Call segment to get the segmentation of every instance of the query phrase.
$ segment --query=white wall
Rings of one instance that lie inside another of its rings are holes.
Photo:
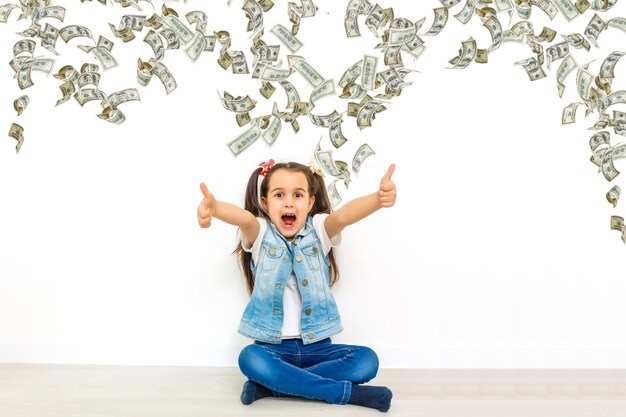
[[[561,109],[578,98],[572,73],[563,100],[557,94],[554,65],[545,79],[531,83],[516,61],[533,56],[527,45],[507,43],[491,55],[487,66],[474,63],[464,70],[444,69],[470,34],[487,48],[491,37],[476,18],[465,27],[452,17],[463,5],[457,5],[442,35],[426,39],[428,49],[416,63],[405,56],[405,65],[420,71],[407,77],[414,82],[377,117],[373,127],[360,131],[351,117],[342,125],[349,142],[334,153],[336,158],[349,162],[361,143],[369,143],[378,153],[368,159],[348,190],[340,188],[344,201],[376,190],[389,163],[396,163],[397,203],[346,229],[338,253],[341,277],[334,289],[346,330],[334,342],[370,345],[378,351],[382,367],[626,367],[624,248],[619,232],[608,230],[611,214],[625,215],[622,202],[614,209],[603,197],[611,186],[589,161],[588,129],[598,114],[584,118],[581,108],[576,125],[560,126]],[[8,64],[0,67],[0,127],[19,122],[25,129],[25,143],[17,156],[13,138],[0,139],[0,362],[186,365],[236,365],[238,351],[249,341],[235,332],[248,295],[233,252],[237,229],[216,220],[209,230],[197,226],[196,207],[202,197],[198,184],[204,181],[219,199],[242,205],[246,178],[258,163],[267,159],[309,161],[321,135],[326,148],[331,146],[325,132],[302,118],[298,135],[286,124],[272,149],[260,140],[236,159],[224,145],[240,132],[233,115],[222,108],[216,93],[249,94],[258,101],[253,117],[269,113],[274,100],[284,109],[287,100],[280,88],[268,102],[258,93],[259,81],[222,70],[216,63],[218,52],[204,53],[194,65],[181,50],[167,52],[165,59],[180,87],[167,97],[157,78],[144,88],[135,81],[136,59],[153,55],[143,36],[125,45],[113,37],[107,24],[136,11],[92,3],[66,2],[65,25],[81,23],[115,41],[113,52],[121,66],[102,74],[100,88],[108,93],[130,87],[138,88],[142,100],[121,106],[128,120],[117,127],[95,117],[101,105],[89,102],[82,108],[73,100],[55,108],[60,80],[35,72],[34,86],[24,91],[32,101],[22,116],[16,117],[11,102],[22,94]],[[373,50],[378,42],[361,21],[362,38],[346,39],[343,27],[345,2],[320,1],[317,17],[302,21],[299,37],[305,45],[299,52],[324,76],[338,80],[345,69]],[[234,50],[244,50],[251,64],[250,41],[240,3],[190,1],[173,5],[181,16],[195,8],[211,12],[207,30],[230,30]],[[589,68],[595,73],[605,56],[624,45],[626,34],[613,28],[600,36],[601,49],[572,51],[579,65],[595,59]],[[592,12],[569,23],[559,14],[552,22],[536,7],[531,18],[538,34],[544,24],[564,34],[583,31]],[[413,21],[427,17],[422,33],[430,26],[437,1],[422,2],[381,2]],[[12,47],[28,24],[14,14],[0,29],[2,62],[12,59]],[[75,47],[86,42],[59,40],[55,73],[62,65],[97,61]],[[279,43],[269,30],[278,20],[287,26],[286,2],[280,0],[266,16],[266,44]],[[315,114],[345,109],[346,101],[330,97],[319,101]],[[626,62],[618,64],[613,90],[626,89]],[[297,73],[291,77],[305,98],[310,88]],[[602,17],[626,16],[625,4],[618,4]],[[51,55],[38,45],[38,54]],[[613,144],[622,138],[612,134]]]

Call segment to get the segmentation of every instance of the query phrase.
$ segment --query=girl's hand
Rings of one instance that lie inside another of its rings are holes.
[[[388,170],[382,180],[381,179],[380,188],[378,194],[381,207],[390,207],[394,205],[396,197],[396,185],[392,182],[391,177],[395,169],[395,164],[391,164]]]
[[[201,182],[200,187],[204,197],[200,203],[197,210],[198,220],[200,227],[204,228],[208,228],[211,224],[212,217],[215,207],[215,199],[212,193],[209,192],[205,184]]]

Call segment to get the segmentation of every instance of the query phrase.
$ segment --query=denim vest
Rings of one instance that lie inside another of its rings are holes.
[[[270,221],[262,240],[257,265],[251,264],[255,282],[253,292],[240,322],[238,333],[256,340],[276,344],[281,343],[281,331],[283,319],[283,293],[289,275],[294,271],[302,299],[302,306],[300,326],[303,343],[308,344],[324,339],[343,330],[337,306],[329,285],[329,258],[322,253],[320,242],[313,226],[312,217],[308,217],[304,228],[289,242],[276,229]]]

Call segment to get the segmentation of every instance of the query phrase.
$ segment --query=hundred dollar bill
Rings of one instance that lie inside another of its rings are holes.
[[[325,96],[330,95],[335,93],[334,81],[335,80],[331,79],[326,80],[311,92],[310,101],[314,102]]]
[[[194,32],[189,29],[177,16],[171,14],[166,16],[162,20],[162,24],[172,30],[176,34],[177,38],[181,40],[184,44],[188,44],[194,37]]]
[[[89,29],[83,26],[77,25],[69,25],[59,30],[59,34],[66,43],[73,39],[77,37],[87,37],[95,41]]]
[[[251,118],[248,111],[244,113],[237,113],[236,116],[236,121],[240,128],[241,127],[251,122]]]
[[[552,0],[555,6],[561,11],[568,21],[570,21],[579,15],[579,14],[574,5],[570,0]]]
[[[27,95],[23,95],[14,101],[13,106],[17,113],[17,116],[21,115],[28,105],[29,103],[29,98]]]
[[[345,99],[360,99],[364,97],[368,92],[362,88],[359,84],[352,83],[346,86],[343,90],[343,93],[338,97]]]
[[[347,37],[353,37],[360,36],[360,31],[357,20],[358,18],[359,12],[362,6],[363,0],[349,0],[344,18],[344,26],[346,33]]]
[[[585,104],[580,102],[574,102],[576,103],[572,103],[566,107],[563,111],[562,116],[562,125],[568,124],[575,123],[576,113],[578,106],[583,105]]]
[[[151,16],[151,17],[146,19],[145,25],[154,29],[158,29],[162,27],[162,21],[161,16],[155,13]]]
[[[232,51],[232,72],[235,74],[249,74],[249,70],[248,68],[247,61],[243,52],[244,51]]]
[[[365,55],[362,61],[363,63],[361,74],[362,74],[361,83],[362,87],[367,90],[374,90],[375,88],[376,71],[377,63],[377,58],[371,56]]]
[[[411,84],[408,82],[404,82],[402,78],[396,69],[392,68],[379,73],[380,78],[386,85],[389,89],[395,92],[399,91],[403,88]]]
[[[140,101],[140,98],[137,89],[133,88],[126,88],[128,89],[121,90],[108,95],[106,99],[107,107],[116,108],[120,105],[127,102],[132,101]]]
[[[304,45],[296,37],[292,35],[290,31],[283,26],[278,24],[272,28],[271,32],[276,35],[281,42],[293,53],[300,49]]]
[[[91,50],[94,55],[98,60],[102,66],[104,71],[111,69],[118,66],[118,62],[111,54],[108,50],[104,48],[97,47]]]
[[[620,216],[616,216],[615,215],[611,216],[611,230],[617,230],[622,232],[622,240],[626,245],[626,226],[624,223],[624,218]]]
[[[448,8],[443,7],[433,9],[435,16],[433,23],[431,27],[424,35],[427,36],[431,36],[439,34],[444,28],[448,20]]]
[[[303,57],[295,55],[287,55],[289,67],[294,69],[302,75],[306,79],[308,83],[314,87],[318,87],[324,82],[324,78],[306,61]]]
[[[609,107],[616,104],[626,104],[626,90],[620,90],[615,92],[608,95],[601,103],[599,110],[602,111],[606,110]]]
[[[614,165],[613,158],[614,149],[606,151],[602,157],[601,170],[605,178],[610,182],[621,173],[616,169]]]
[[[291,82],[287,81],[280,81],[279,83],[284,89],[287,96],[287,104],[286,108],[293,108],[294,104],[301,101],[298,92]]]
[[[76,91],[75,85],[69,80],[65,82],[60,86],[59,87],[63,95],[59,100],[58,99],[55,106],[57,106],[66,102],[70,99],[70,98]]]
[[[339,114],[335,109],[333,112],[327,115],[315,115],[311,113],[308,114],[310,120],[314,125],[325,128],[329,128],[332,122]]]
[[[590,4],[588,0],[576,0],[575,3],[575,7],[580,14],[583,14],[590,6]]]
[[[105,107],[101,113],[96,115],[101,119],[110,122],[110,123],[118,125],[124,122],[126,119],[125,115],[118,109],[114,109],[110,107]]]
[[[19,6],[12,4],[7,4],[0,6],[0,23],[6,23],[13,9],[17,8]]]
[[[551,1],[552,0],[531,0],[529,5],[533,5],[538,7],[547,14],[551,21],[554,17],[555,17],[558,12],[558,11],[554,5]]]
[[[380,101],[375,100],[371,100],[361,107],[357,115],[357,126],[362,130],[363,128],[371,126],[372,122],[375,118],[376,114],[387,109]]]
[[[616,207],[617,203],[618,203],[621,192],[621,188],[617,185],[615,185],[606,193],[606,197],[609,202],[614,206],[612,207]]]
[[[454,17],[462,23],[465,24],[470,20],[474,12],[475,8],[475,0],[467,0],[462,10],[454,16]]]
[[[568,43],[570,45],[578,49],[583,48],[588,51],[590,50],[590,45],[588,41],[580,34],[576,33],[574,33],[563,37]]]
[[[157,76],[166,89],[166,94],[170,94],[174,90],[177,88],[177,83],[170,71],[162,62],[156,62],[154,65],[153,73]]]
[[[56,78],[64,81],[69,79],[73,80],[71,81],[76,83],[79,76],[78,72],[70,65],[66,65],[60,69],[57,73],[52,75]]]
[[[551,46],[546,49],[547,65],[548,69],[550,69],[551,63],[558,60],[563,59],[564,57],[569,55],[569,45],[567,41],[562,42],[558,43]]]
[[[343,88],[354,81],[360,74],[361,76],[362,66],[363,60],[360,60],[353,65],[345,71],[338,83],[339,87]]]
[[[347,142],[347,138],[343,134],[341,129],[341,125],[343,121],[342,115],[337,115],[331,122],[329,128],[329,134],[331,142],[336,149],[337,149]]]
[[[208,20],[208,16],[205,12],[197,10],[198,11],[192,11],[186,14],[186,17],[190,25],[196,24],[195,28],[197,32],[204,34],[206,30]]]
[[[626,55],[626,52],[619,51],[615,51],[605,58],[601,66],[600,73],[600,77],[605,78],[614,78],[614,69],[617,63],[622,56]]]
[[[381,26],[385,23],[386,17],[384,10],[376,3],[365,20],[366,25],[376,37],[379,37],[379,30]]]
[[[280,69],[264,63],[259,63],[253,70],[252,78],[259,79],[265,81],[281,81],[286,80],[290,76],[293,71],[291,68],[285,69]]]
[[[114,36],[120,39],[125,43],[126,43],[135,39],[135,35],[130,26],[122,27],[122,28],[118,30],[113,24],[109,23],[109,26]]]
[[[587,64],[580,68],[579,68],[576,79],[577,91],[580,97],[584,100],[588,100],[589,98],[590,91],[594,77],[592,73],[587,70],[588,64]]]
[[[102,48],[110,52],[111,52],[113,46],[114,46],[113,42],[103,36],[99,36],[96,47],[97,46],[98,48]]]
[[[16,57],[19,55],[23,53],[28,53],[32,56],[36,45],[35,41],[31,40],[21,40],[17,42],[16,42],[13,47],[13,56]]]
[[[578,67],[578,65],[569,53],[567,56],[559,66],[556,77],[557,78],[557,82],[559,97],[562,97],[565,89],[565,80],[570,73],[576,68]]]
[[[255,107],[256,101],[251,99],[247,94],[245,97],[238,97],[234,98],[233,96],[226,92],[224,92],[224,97],[220,97],[223,107],[229,111],[241,113],[250,111]]]
[[[78,77],[77,84],[78,88],[81,89],[86,85],[90,84],[95,86],[96,88],[98,85],[101,77],[100,74],[96,72],[89,71],[84,73],[83,73]]]
[[[370,156],[376,154],[368,144],[364,144],[359,147],[354,156],[352,160],[352,170],[357,176],[362,166],[364,161]]]
[[[144,42],[148,43],[154,52],[155,58],[157,61],[161,61],[163,59],[165,52],[165,47],[163,41],[161,37],[158,33],[153,30],[150,30],[144,39]]]
[[[401,52],[404,45],[397,45],[393,46],[390,46],[384,49],[384,62],[386,66],[394,67],[403,66],[403,64]]]
[[[144,86],[148,85],[152,77],[153,73],[153,64],[149,62],[145,62],[139,57],[137,65],[138,69],[137,70],[137,79],[140,85]],[[153,62],[155,62],[153,58]]]
[[[453,65],[452,69],[461,69],[465,68],[474,60],[476,53],[476,41],[471,37],[466,41],[462,42],[462,48],[459,52],[459,56],[455,57],[448,62]]]
[[[485,27],[489,30],[492,40],[492,42],[488,50],[490,52],[500,47],[502,43],[503,33],[502,27],[498,19],[494,16],[490,16],[483,25]]]
[[[260,128],[257,124],[252,124],[252,126],[246,130],[241,134],[237,137],[228,143],[227,146],[232,153],[236,157],[242,153],[246,149],[251,145],[260,137],[262,132]]]
[[[440,0],[441,3],[448,8],[450,8],[454,6],[460,2],[462,0]]]
[[[35,22],[43,18],[54,18],[59,20],[63,22],[65,15],[65,8],[61,6],[48,6],[35,11],[32,16],[32,21]]]
[[[242,8],[247,16],[249,20],[248,30],[251,30],[255,33],[259,31],[263,26],[263,12],[260,5],[256,1],[252,0],[246,0]]]
[[[58,29],[46,22],[42,33],[40,33],[41,45],[46,49],[56,55],[59,55],[55,49],[58,38],[59,33]]]
[[[616,28],[626,32],[626,18],[622,17],[617,17],[610,19],[607,23],[608,26]]]
[[[607,24],[596,14],[594,15],[586,27],[584,31],[584,35],[589,39],[594,46],[598,47],[597,39],[602,31],[606,28]]]
[[[172,30],[168,28],[165,28],[158,32],[165,40],[167,44],[165,49],[179,49],[180,45],[180,41],[177,34]]]
[[[106,99],[106,95],[103,91],[93,88],[83,88],[74,95],[75,99],[77,100],[81,107],[87,102],[96,100],[105,101]]]
[[[335,162],[332,154],[333,150],[318,150],[320,151],[315,151],[314,155],[315,159],[322,169],[327,173],[332,176],[336,177],[342,174],[338,168]]]
[[[275,142],[280,133],[282,126],[281,120],[277,117],[273,117],[269,125],[261,135],[264,141],[268,146],[272,146]]]
[[[21,125],[14,123],[12,123],[9,131],[8,136],[13,138],[17,140],[16,149],[16,153],[19,153],[20,150],[24,141],[24,137],[23,135],[24,129]]]
[[[337,179],[330,184],[327,189],[328,194],[333,210],[342,200],[342,198],[338,192],[336,188],[336,185],[339,180]]]
[[[275,62],[278,60],[280,48],[280,45],[261,45],[257,47],[255,54],[255,58],[260,62]]]
[[[204,51],[207,41],[204,35],[200,32],[196,32],[196,34],[193,39],[185,49],[185,54],[189,57],[191,61],[195,63],[202,52]],[[245,64],[245,55],[243,58]],[[245,68],[247,71],[247,64]]]

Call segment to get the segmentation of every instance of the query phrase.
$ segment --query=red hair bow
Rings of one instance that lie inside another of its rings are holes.
[[[273,159],[270,159],[269,162],[263,162],[258,165],[263,168],[259,175],[266,176],[267,174],[271,169],[274,166],[275,162]]]

